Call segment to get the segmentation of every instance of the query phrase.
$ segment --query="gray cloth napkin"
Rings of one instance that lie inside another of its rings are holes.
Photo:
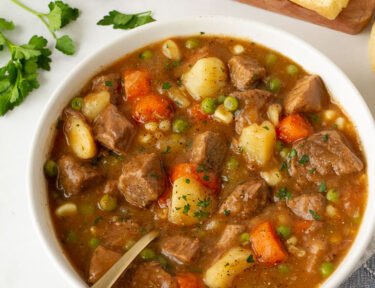
[[[351,276],[345,283],[340,286],[340,288],[374,288],[375,286],[375,255],[372,256],[372,257],[355,272],[351,275]]]

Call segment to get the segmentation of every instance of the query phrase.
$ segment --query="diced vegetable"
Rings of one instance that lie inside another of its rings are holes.
[[[173,110],[172,105],[168,99],[160,95],[150,94],[151,95],[144,96],[139,99],[135,106],[133,116],[138,122],[145,123],[152,121],[158,122],[166,119],[170,119],[173,114]]]
[[[159,124],[156,122],[149,122],[144,125],[144,126],[146,130],[150,132],[154,132],[157,131]]]
[[[207,121],[209,119],[209,115],[203,112],[201,106],[201,104],[195,104],[194,107],[193,105],[189,111],[190,115],[197,121]]]
[[[226,110],[223,104],[220,104],[215,111],[214,115],[216,119],[220,122],[221,122],[225,124],[229,124],[232,122],[234,117],[232,113]]]
[[[230,158],[226,163],[226,167],[231,170],[237,169],[239,165],[239,161],[234,157]]]
[[[267,87],[270,91],[275,92],[277,92],[281,87],[281,83],[279,79],[277,78],[270,78],[267,83]]]
[[[278,265],[278,270],[280,274],[288,274],[289,270],[288,266],[284,265]]]
[[[144,51],[139,54],[139,58],[142,59],[143,59],[147,60],[152,58],[153,54],[151,50],[146,50]]]
[[[288,65],[286,69],[287,73],[291,76],[294,76],[298,74],[299,72],[299,70],[297,66],[290,64],[292,65]]]
[[[171,128],[171,124],[170,120],[163,120],[159,123],[158,127],[161,131],[166,132],[170,130]]]
[[[217,99],[208,97],[204,99],[203,100],[201,103],[201,109],[204,113],[209,114],[213,114],[215,111],[217,103],[216,104],[216,100]]]
[[[276,133],[273,125],[269,121],[265,121],[260,125],[255,123],[249,126],[244,128],[239,139],[240,145],[243,149],[247,157],[250,162],[256,162],[260,166],[264,166],[268,163],[272,156],[274,147],[276,142]]]
[[[199,39],[193,38],[192,39],[188,39],[185,43],[185,47],[188,49],[192,49],[197,48],[200,44],[200,43]]]
[[[327,200],[331,201],[332,202],[336,202],[339,198],[339,193],[333,189],[332,189],[328,190],[328,191],[326,195]]]
[[[102,196],[99,203],[101,209],[105,211],[111,211],[116,209],[117,205],[117,199],[114,197],[107,194],[106,194]]]
[[[124,72],[124,86],[126,98],[129,100],[134,99],[138,97],[146,95],[150,93],[151,93],[151,85],[150,83],[151,79],[150,75],[148,71],[144,69],[139,69],[137,70],[128,70]]]
[[[232,48],[233,54],[237,55],[242,54],[245,50],[245,49],[242,45],[238,44],[237,44]]]
[[[277,126],[279,124],[279,120],[280,114],[282,110],[282,106],[279,104],[273,104],[269,106],[267,110],[267,114],[268,118],[274,126]]]
[[[216,262],[205,272],[203,281],[208,287],[213,288],[225,288],[230,287],[235,277],[247,269],[254,265],[254,259],[253,254],[251,250],[240,247],[233,247],[228,251]]]
[[[223,95],[219,95],[217,98],[217,103],[219,104],[223,104],[226,98],[227,97]]]
[[[58,173],[58,166],[56,162],[52,160],[48,160],[45,164],[44,167],[44,171],[47,177],[56,177]]]
[[[172,183],[179,178],[188,175],[192,175],[195,179],[199,181],[206,187],[213,190],[214,191],[218,191],[220,188],[220,183],[218,175],[214,172],[213,171],[209,171],[203,167],[195,164],[187,163],[181,163],[173,167],[171,175],[171,181]]]
[[[344,130],[346,125],[346,120],[342,117],[338,117],[335,122],[334,124],[337,126],[337,129],[342,130]]]
[[[204,286],[202,281],[199,275],[196,275],[192,273],[185,273],[183,274],[177,274],[175,277],[176,280],[179,288],[203,288]]]
[[[261,171],[260,175],[266,182],[269,186],[274,186],[278,185],[281,181],[282,179],[282,175],[279,168],[273,168],[265,171]]]
[[[322,264],[320,268],[320,271],[323,277],[327,277],[333,272],[334,268],[333,264],[329,262],[326,262]]]
[[[335,209],[335,207],[331,205],[327,205],[326,208],[326,215],[331,218],[339,218],[340,216],[339,212],[338,211],[336,207]]]
[[[284,142],[289,144],[301,139],[308,137],[309,135],[313,133],[313,128],[309,122],[305,118],[298,114],[294,114],[286,117],[281,120],[280,123],[276,128],[277,134],[280,140]]]
[[[286,239],[290,236],[291,232],[291,231],[290,227],[283,225],[279,225],[281,226],[278,226],[276,230],[278,235],[282,236],[285,240]]]
[[[178,108],[186,108],[191,105],[190,101],[183,91],[177,87],[173,86],[167,90],[168,97],[175,103]]]
[[[323,119],[328,122],[333,120],[336,119],[337,116],[337,112],[331,109],[330,109],[323,111]]]
[[[67,126],[66,132],[70,147],[76,155],[78,157],[82,159],[88,159],[92,158],[96,155],[97,149],[96,143],[95,143],[91,128],[84,119],[72,115],[67,117],[66,124],[66,128]]]
[[[196,100],[200,100],[203,98],[214,96],[221,88],[225,86],[227,78],[226,68],[224,63],[218,58],[214,57],[207,58],[203,58],[197,61],[191,69],[182,76],[182,82],[191,96]]]
[[[94,237],[90,239],[89,242],[89,246],[93,249],[95,249],[98,245],[99,247],[100,241],[98,238]]]
[[[189,127],[189,123],[187,121],[180,119],[176,119],[173,123],[173,132],[178,133],[182,133],[186,131]]]
[[[94,93],[87,94],[83,99],[82,113],[83,113],[86,118],[90,121],[93,121],[96,117],[106,106],[110,104],[110,94],[107,90],[102,90],[102,91]]]
[[[80,111],[82,109],[83,103],[83,99],[80,97],[75,97],[71,102],[71,107],[75,110]]]
[[[145,248],[145,249],[141,251],[140,255],[142,259],[146,261],[150,261],[154,259],[155,259],[156,255],[154,251],[153,250],[149,248]]]
[[[274,54],[268,54],[266,57],[266,63],[269,67],[270,66],[274,65],[277,61],[278,57]]]
[[[73,202],[69,202],[64,204],[63,204],[58,207],[55,211],[55,215],[58,217],[64,217],[69,216],[76,215],[78,210],[76,204],[72,203]]]
[[[225,109],[232,112],[237,110],[239,105],[238,100],[234,97],[229,96],[227,97],[226,97],[223,104]]]
[[[280,242],[270,222],[267,221],[257,226],[250,234],[250,240],[255,253],[257,257],[259,262],[271,265],[284,261],[288,257]]]
[[[177,44],[172,40],[168,40],[164,42],[162,46],[162,51],[165,56],[169,59],[174,60],[180,60],[181,58],[181,56],[179,48]]]
[[[243,243],[250,241],[250,234],[247,232],[245,232],[241,234],[239,238],[240,242]]]
[[[175,224],[188,226],[196,224],[208,217],[215,207],[210,191],[199,181],[192,175],[186,175],[175,180],[173,184],[173,188],[171,200],[171,206],[169,212],[169,221]]]

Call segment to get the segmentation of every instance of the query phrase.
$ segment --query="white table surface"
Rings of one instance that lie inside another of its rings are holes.
[[[375,113],[375,75],[371,73],[368,57],[367,46],[370,28],[358,35],[352,36],[272,13],[229,0],[99,0],[79,1],[67,0],[71,5],[80,9],[81,15],[77,21],[64,28],[64,32],[72,36],[76,43],[77,51],[74,56],[66,56],[54,50],[51,72],[42,72],[39,78],[41,87],[28,96],[22,105],[0,119],[0,287],[50,287],[59,288],[68,287],[67,281],[60,275],[41,245],[30,219],[29,205],[27,201],[26,172],[26,165],[30,149],[30,144],[40,115],[55,88],[59,83],[80,60],[107,42],[126,32],[113,29],[109,27],[97,26],[96,22],[111,10],[116,9],[123,12],[134,13],[147,10],[154,10],[153,17],[159,20],[174,18],[190,15],[207,15],[212,14],[238,16],[266,23],[285,30],[303,39],[321,51],[334,61],[351,79],[364,97],[372,112]],[[0,16],[13,21],[18,26],[14,31],[6,32],[9,38],[17,43],[23,43],[35,34],[43,35],[50,40],[50,48],[55,45],[46,29],[38,19],[7,0],[0,0]],[[49,0],[22,0],[37,10],[44,11],[47,7]],[[1,52],[0,65],[9,57]]]

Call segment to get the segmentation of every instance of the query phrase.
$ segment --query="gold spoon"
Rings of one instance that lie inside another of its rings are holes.
[[[144,236],[137,242],[133,246],[130,250],[126,253],[106,272],[91,288],[110,288],[115,282],[118,278],[125,270],[142,250],[152,241],[160,234],[155,230],[150,232]]]

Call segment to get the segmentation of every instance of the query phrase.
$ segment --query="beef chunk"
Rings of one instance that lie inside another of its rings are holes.
[[[285,98],[284,103],[285,110],[287,114],[291,114],[299,112],[314,112],[318,111],[322,109],[326,103],[327,99],[323,82],[318,75],[308,75],[298,80],[295,86],[288,94]]]
[[[141,228],[138,223],[131,219],[124,221],[116,216],[109,219],[100,220],[95,227],[96,235],[100,239],[102,244],[112,249],[124,249],[125,245],[130,241],[135,241],[139,237]]]
[[[269,194],[266,183],[262,180],[252,180],[254,181],[249,181],[236,187],[232,193],[226,198],[219,208],[219,214],[228,214],[236,217],[247,218],[256,212],[260,211],[262,209],[266,206]]]
[[[115,73],[111,73],[104,75],[100,75],[96,77],[92,80],[92,91],[97,92],[103,91],[104,90],[109,92],[111,96],[111,103],[116,104],[118,98],[120,93],[119,93],[121,89],[121,77],[119,74]]]
[[[121,193],[118,188],[118,181],[116,180],[108,180],[104,186],[103,193],[118,198],[120,197]]]
[[[159,262],[153,261],[152,262],[144,263],[139,266],[135,272],[132,280],[131,287],[138,288],[178,288],[177,282],[170,274],[163,270]]]
[[[236,114],[235,121],[235,129],[238,134],[241,134],[243,128],[248,126],[253,123],[257,123],[259,124],[265,120],[267,120],[266,109],[267,111],[267,105],[270,101],[272,97],[271,93],[264,90],[254,89],[241,92],[239,91],[230,93],[230,96],[237,98],[240,102],[242,109]]]
[[[228,61],[230,72],[232,82],[235,87],[240,90],[245,90],[253,87],[253,84],[264,77],[266,74],[266,69],[260,65],[257,61],[249,57],[245,56],[234,56]]]
[[[93,130],[96,141],[97,140],[104,146],[109,149],[119,153],[126,153],[127,149],[130,144],[135,133],[135,129],[132,123],[124,116],[119,112],[116,106],[110,104],[99,114],[95,120]]]
[[[227,250],[236,244],[238,241],[240,234],[245,231],[245,227],[243,225],[233,224],[227,224],[225,228],[220,237],[220,238],[215,246],[221,250]]]
[[[228,148],[228,146],[224,137],[218,133],[207,131],[200,134],[196,135],[194,139],[193,144],[191,155],[191,162],[204,166],[206,168],[214,170],[215,172],[219,172],[221,170]]]
[[[187,236],[181,235],[174,235],[176,236],[169,237],[161,243],[161,252],[166,256],[175,262],[189,264],[192,262],[199,252],[200,246],[199,240]]]
[[[121,258],[122,254],[119,253],[106,248],[102,246],[98,246],[94,251],[90,262],[89,271],[89,277],[88,282],[90,283],[94,283],[98,280]]]
[[[363,163],[354,153],[346,143],[347,142],[344,136],[341,132],[334,130],[326,130],[314,134],[303,140],[296,142],[292,147],[297,151],[296,156],[289,160],[290,162],[290,166],[289,171],[290,175],[297,178],[298,182],[303,184],[306,180],[314,182],[320,181],[322,176],[333,174],[340,175],[361,171],[363,168]],[[308,161],[302,165],[299,161],[304,155],[308,156]]]
[[[97,184],[100,179],[100,174],[97,169],[93,166],[85,162],[82,162],[73,157],[69,155],[63,155],[58,161],[59,172],[58,179],[59,186],[63,189],[66,195],[68,196],[79,193],[84,189],[93,185]]]
[[[293,213],[302,218],[306,220],[315,220],[313,213],[319,216],[323,215],[325,206],[325,199],[322,195],[318,194],[304,194],[294,198],[291,200],[287,201],[287,206],[291,209]]]
[[[149,154],[140,154],[132,158],[123,168],[123,172],[119,179],[119,188],[127,201],[131,204],[138,207],[143,208],[150,204],[152,202],[157,200],[160,195],[164,192],[165,185],[164,172],[160,157],[154,153]]]

